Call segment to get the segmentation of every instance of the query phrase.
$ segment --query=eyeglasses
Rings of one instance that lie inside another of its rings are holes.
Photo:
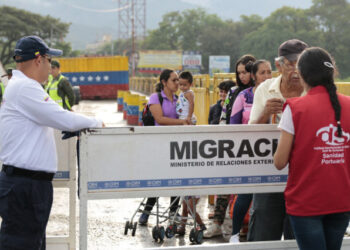
[[[287,61],[289,62],[285,62],[282,64],[288,71],[292,71],[297,69],[297,64],[295,61],[294,63]]]
[[[50,56],[44,55],[42,57],[46,58],[51,65],[52,58]]]

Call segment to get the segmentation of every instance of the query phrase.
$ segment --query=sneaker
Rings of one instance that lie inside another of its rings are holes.
[[[349,225],[346,230],[346,234],[350,235],[350,225]]]
[[[203,225],[199,225],[200,230],[203,231],[207,230],[207,229],[205,225],[206,224],[201,224]]]
[[[239,243],[240,242],[239,237],[239,233],[232,235],[229,241],[231,243]]]
[[[145,225],[147,225],[148,220],[149,216],[149,214],[144,213],[143,212],[139,218],[138,224],[142,226]]]
[[[227,238],[228,241],[230,237],[231,237],[232,233],[232,219],[230,224],[227,223],[227,220],[225,220],[223,224],[221,226],[221,230],[224,237]]]
[[[213,237],[222,235],[222,233],[221,226],[215,223],[214,223],[210,225],[207,230],[204,231],[203,236],[205,238],[211,238]]]

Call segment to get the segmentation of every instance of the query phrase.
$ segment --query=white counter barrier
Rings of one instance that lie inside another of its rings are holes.
[[[71,250],[76,249],[76,225],[75,221],[76,215],[76,180],[76,146],[77,138],[75,137],[65,140],[61,139],[62,135],[61,131],[55,131],[55,136],[57,152],[58,165],[58,169],[53,181],[53,186],[56,188],[68,188],[69,190],[69,211],[69,231],[67,236],[51,237],[47,237],[47,250]]]
[[[217,249],[224,250],[297,250],[299,249],[295,240],[286,240],[284,241],[272,241],[248,242],[236,244],[230,243],[225,244],[207,245],[194,246],[174,247],[167,247],[166,250],[194,250],[198,249],[205,250]],[[342,246],[341,250],[350,250],[350,238],[345,236]],[[160,250],[165,248],[147,248],[150,250]]]
[[[99,129],[84,135],[81,147],[82,179],[82,192],[86,191],[89,198],[125,198],[151,196],[156,194],[163,195],[180,195],[189,194],[193,195],[214,194],[232,192],[232,187],[236,192],[279,192],[283,191],[287,177],[287,170],[277,171],[273,165],[272,151],[276,148],[279,132],[274,125],[264,125],[262,126],[241,126],[153,127],[131,127]]]
[[[167,196],[198,195],[237,193],[249,193],[282,192],[285,187],[288,170],[277,171],[273,164],[273,153],[276,148],[280,132],[275,125],[261,125],[239,126],[187,126],[141,127],[128,127],[97,129],[82,135],[80,156],[81,160],[80,203],[80,250],[87,250],[87,200]],[[222,244],[203,246],[192,246],[176,247],[176,249],[277,249],[297,249],[296,241],[286,241],[252,242],[241,244]],[[350,249],[350,238],[344,238],[343,249]]]
[[[107,199],[130,198],[153,196],[202,195],[215,194],[272,192],[283,192],[287,178],[287,169],[278,172],[273,165],[273,152],[276,148],[279,132],[274,125],[252,125],[250,126],[192,126],[136,127],[107,128],[93,130],[82,136],[80,158],[81,156],[80,239],[80,249],[87,249],[87,201],[94,199]]]

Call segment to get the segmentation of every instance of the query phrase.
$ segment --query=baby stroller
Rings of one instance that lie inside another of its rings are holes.
[[[154,212],[151,211],[149,212],[144,209],[146,205],[146,198],[143,199],[129,221],[126,221],[124,235],[127,235],[129,229],[132,230],[132,236],[135,236],[138,223],[133,221],[137,213],[145,213],[152,216],[156,216],[156,225],[152,229],[152,238],[157,242],[162,242],[165,237],[170,238],[174,237],[177,231],[177,225],[182,222],[180,220],[186,219],[186,225],[194,226],[193,227],[190,232],[189,238],[191,243],[201,244],[203,240],[203,230],[197,227],[195,216],[196,212],[196,206],[193,206],[193,212],[188,204],[187,205],[189,209],[189,217],[187,218],[178,216],[178,212],[181,206],[178,206],[175,213],[170,213],[170,207],[179,200],[181,205],[184,200],[187,204],[189,200],[179,196],[171,203],[169,207],[163,209],[163,208],[159,206],[159,198],[156,198],[156,211]],[[162,223],[168,221],[167,227],[161,226]],[[188,218],[192,219],[194,222],[187,222]]]

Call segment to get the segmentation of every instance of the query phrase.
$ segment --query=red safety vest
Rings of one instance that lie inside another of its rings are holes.
[[[341,123],[343,131],[342,138],[335,137],[337,129],[334,111],[331,105],[330,99],[326,90],[322,85],[311,89],[306,96],[297,98],[288,99],[286,103],[290,105],[295,131],[294,142],[289,161],[289,174],[285,194],[287,213],[296,216],[311,216],[350,211],[350,118],[348,111],[350,108],[350,98],[340,94],[338,96],[341,106]]]

